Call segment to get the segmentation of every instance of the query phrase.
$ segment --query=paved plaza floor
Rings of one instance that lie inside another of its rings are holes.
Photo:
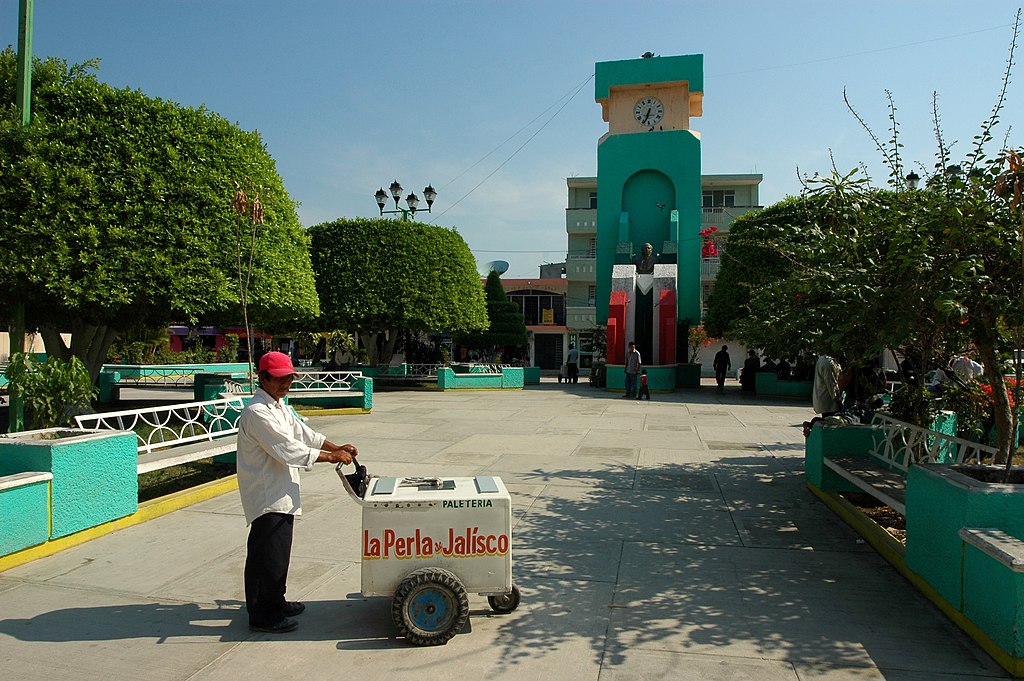
[[[288,596],[308,604],[297,631],[282,635],[251,633],[241,604],[246,528],[236,491],[0,573],[0,677],[21,680],[131,680],[344,679],[367,681],[494,679],[609,681],[664,679],[786,681],[931,681],[1006,678],[1002,670],[804,487],[802,422],[813,416],[808,405],[743,396],[733,387],[721,395],[709,387],[637,402],[581,384],[572,386],[548,381],[519,392],[376,393],[372,415],[314,417],[309,422],[333,441],[355,443],[371,473],[383,475],[500,476],[513,494],[514,573],[523,602],[512,615],[492,614],[484,597],[471,596],[471,619],[465,630],[443,647],[417,649],[394,637],[388,599],[360,597],[360,508],[346,496],[331,465],[303,474],[303,515],[297,525]]]

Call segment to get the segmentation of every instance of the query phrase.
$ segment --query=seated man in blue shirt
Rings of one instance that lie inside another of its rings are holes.
[[[282,400],[289,391],[295,372],[290,358],[284,353],[270,352],[259,358],[259,387],[240,415],[237,442],[237,478],[244,514],[250,527],[244,573],[245,592],[250,628],[256,631],[280,633],[294,630],[299,624],[292,617],[306,609],[303,603],[285,601],[286,586],[295,516],[301,514],[299,468],[311,470],[315,462],[350,464],[359,451],[351,444],[335,445],[303,423]]]

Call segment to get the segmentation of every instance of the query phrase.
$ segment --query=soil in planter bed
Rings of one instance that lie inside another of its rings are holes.
[[[880,503],[870,495],[857,493],[845,493],[841,495],[865,515],[902,543],[906,544],[906,518],[889,507]]]
[[[962,474],[983,482],[994,483],[1024,484],[1024,467],[1016,466],[1011,466],[1009,480],[1006,479],[1006,471],[1005,466],[999,465],[986,465],[964,464],[953,466],[953,469]]]
[[[234,475],[236,471],[235,463],[214,463],[211,459],[199,461],[149,472],[140,475],[138,480],[139,486],[138,499],[139,503],[189,489],[203,484]]]

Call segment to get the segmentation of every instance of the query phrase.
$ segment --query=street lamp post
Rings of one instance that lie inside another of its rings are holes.
[[[374,195],[380,210],[380,215],[401,213],[403,220],[414,219],[420,200],[418,196],[412,192],[405,198],[407,208],[402,208],[399,203],[402,197],[403,188],[396,179],[389,187],[390,193],[395,203],[396,209],[392,210],[384,210],[389,194],[381,187]],[[428,185],[422,192],[427,204],[426,212],[430,212],[437,193],[432,186]]]

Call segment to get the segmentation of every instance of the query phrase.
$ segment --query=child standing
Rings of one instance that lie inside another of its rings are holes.
[[[641,369],[640,384],[637,394],[636,400],[640,400],[644,395],[649,402],[650,400],[650,394],[648,386],[647,372],[646,369]]]

